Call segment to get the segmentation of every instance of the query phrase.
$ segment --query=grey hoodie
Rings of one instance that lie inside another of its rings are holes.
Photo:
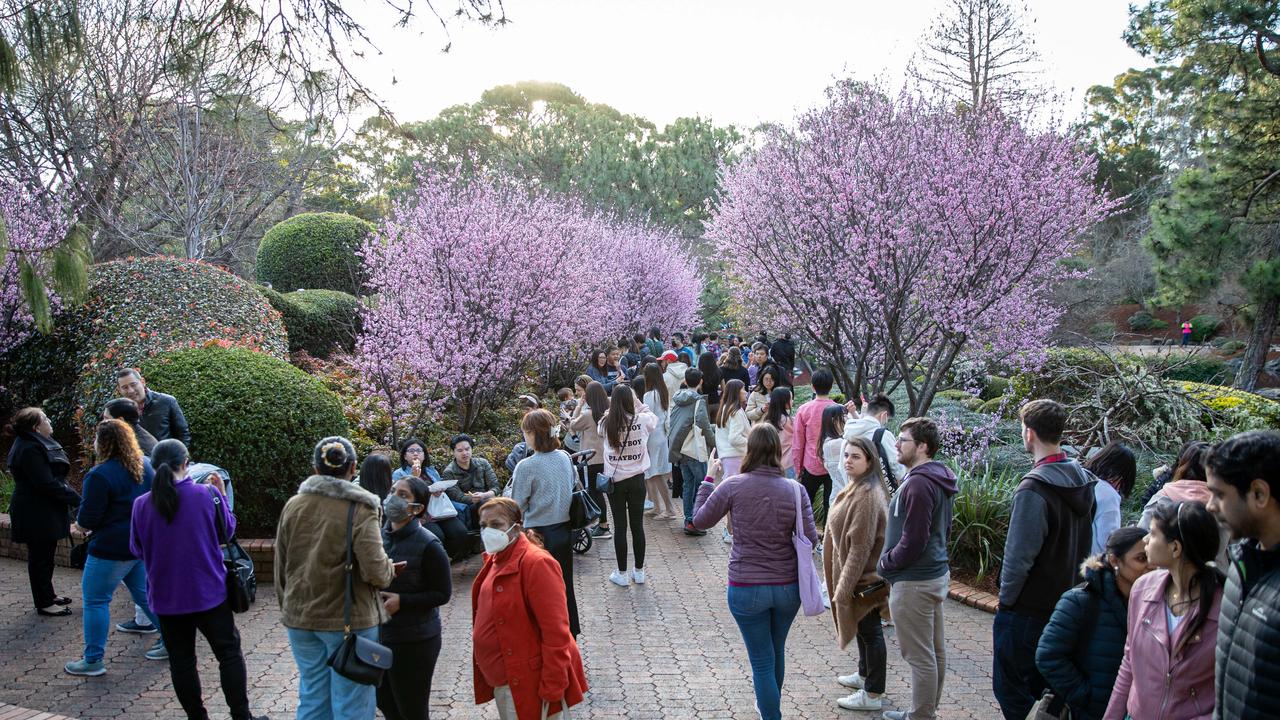
[[[887,582],[932,580],[949,572],[948,540],[957,485],[956,477],[948,467],[936,461],[928,461],[911,469],[890,502],[883,552],[878,563],[878,572]]]
[[[1091,548],[1093,517],[1096,505],[1094,486],[1098,479],[1073,459],[1040,464],[1026,475],[1015,492],[1000,578],[999,600],[1001,608],[1046,619],[1050,616],[1060,596],[1076,582],[1078,569]]]
[[[714,429],[709,420],[704,396],[689,388],[683,388],[674,394],[669,412],[669,460],[674,464],[684,459],[680,451],[683,447],[688,434],[696,424],[703,434],[709,452],[715,448],[715,438]],[[697,402],[700,398],[705,401],[701,403]]]

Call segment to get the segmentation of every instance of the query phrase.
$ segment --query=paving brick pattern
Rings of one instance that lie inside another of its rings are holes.
[[[684,537],[677,524],[647,520],[649,584],[625,589],[608,584],[606,577],[614,564],[612,541],[598,542],[587,555],[577,556],[575,568],[583,631],[580,642],[592,693],[573,714],[576,718],[695,718],[706,720],[756,717],[747,658],[723,595],[728,548],[716,532],[700,539]],[[182,714],[169,684],[167,664],[143,659],[153,637],[111,633],[106,652],[109,673],[97,679],[65,676],[62,665],[82,652],[81,618],[78,609],[71,618],[42,618],[31,611],[24,562],[0,558],[0,702],[80,718],[181,718]],[[789,639],[783,709],[785,718],[872,718],[879,714],[839,710],[833,702],[846,691],[835,683],[835,676],[856,670],[856,649],[838,650],[828,614],[815,618],[798,617]],[[988,720],[999,715],[990,690],[991,615],[955,601],[947,601],[948,676],[941,718]],[[271,587],[265,587],[250,612],[237,618],[243,638],[254,709],[280,720],[293,717],[296,701],[295,669]],[[436,719],[495,718],[493,707],[475,707],[471,689],[469,588],[480,562],[475,558],[453,567],[454,600],[443,610],[444,648],[433,683],[431,714]],[[900,709],[909,698],[908,673],[890,629],[887,709]],[[228,717],[217,687],[216,665],[203,642],[201,666],[208,706],[214,718]],[[79,572],[59,567],[55,582],[58,591],[79,598]],[[121,588],[113,604],[113,622],[132,617],[127,595]]]

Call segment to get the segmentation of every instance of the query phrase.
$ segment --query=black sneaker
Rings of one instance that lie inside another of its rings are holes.
[[[598,526],[590,531],[593,539],[606,539],[614,537],[612,531],[607,527]]]
[[[686,522],[684,528],[684,534],[691,536],[705,536],[707,531],[700,530],[694,527],[692,523]]]

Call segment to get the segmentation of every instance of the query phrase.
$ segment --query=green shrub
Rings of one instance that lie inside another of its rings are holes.
[[[1224,436],[1252,429],[1280,429],[1280,403],[1255,394],[1224,386],[1182,381],[1178,387],[1192,398],[1206,407],[1212,413],[1206,424],[1213,429],[1215,435]]]
[[[1108,340],[1114,337],[1116,330],[1114,322],[1107,321],[1093,324],[1089,330],[1090,337],[1100,340]]]
[[[1172,354],[1160,356],[1149,356],[1145,359],[1148,367],[1153,371],[1159,373],[1165,380],[1187,381],[1210,384],[1221,384],[1230,380],[1232,374],[1223,360],[1205,355]]]
[[[973,398],[973,395],[963,390],[954,388],[940,391],[936,394],[937,398],[950,400],[961,403],[966,400]]]
[[[1128,324],[1131,330],[1137,332],[1143,332],[1151,329],[1153,322],[1158,319],[1147,310],[1140,310],[1131,315],[1127,320]]]
[[[246,281],[207,263],[171,258],[147,258],[116,261],[92,266],[85,303],[57,315],[53,333],[34,336],[0,360],[12,372],[8,389],[15,394],[15,404],[43,405],[54,424],[57,436],[65,444],[79,443],[107,400],[115,396],[114,370],[126,366],[137,366],[150,357],[165,351],[214,344],[260,351],[282,359],[287,357],[287,338],[279,314]]]
[[[993,375],[988,375],[980,396],[983,401],[998,398],[1009,393],[1012,387],[1010,379],[1005,377]]]
[[[205,347],[167,353],[147,361],[142,368],[152,388],[179,397],[192,433],[192,459],[216,464],[229,470],[235,484],[238,518],[252,531],[271,530],[284,503],[311,472],[311,455],[315,442],[328,435],[347,435],[349,431],[340,400],[317,380],[282,360],[248,350]]]
[[[14,481],[11,475],[7,472],[0,470],[0,513],[8,513],[11,500],[14,488]]]
[[[1002,396],[983,401],[974,409],[978,412],[986,414],[993,414],[1000,413],[1005,417],[1013,417],[1019,405],[1017,401],[1010,397]]]
[[[1202,314],[1194,317],[1190,321],[1192,326],[1191,341],[1199,343],[1204,342],[1217,333],[1222,327],[1222,320],[1215,316],[1207,314]]]
[[[1153,318],[1149,328],[1152,331],[1161,331],[1169,329],[1169,323],[1159,318]]]
[[[1012,499],[1018,480],[1017,476],[988,469],[982,471],[968,472],[957,472],[959,489],[954,501],[953,518],[950,539],[950,556],[952,565],[972,573],[980,584],[986,577],[999,577],[1010,520]]]
[[[281,315],[288,335],[289,351],[294,352],[303,350],[314,357],[327,358],[336,350],[351,353],[360,330],[362,304],[358,298],[343,292],[331,290],[301,290],[289,293],[280,293],[271,288],[258,285],[258,290]]]
[[[1247,343],[1243,341],[1234,339],[1226,340],[1218,346],[1218,351],[1224,355],[1233,355],[1242,351],[1247,347]]]
[[[339,213],[304,213],[280,222],[267,232],[259,246],[256,265],[256,277],[261,282],[268,283],[278,291],[287,292],[298,289],[325,289],[360,295],[364,280],[363,265],[357,253],[365,239],[375,230],[373,225],[356,217]]]

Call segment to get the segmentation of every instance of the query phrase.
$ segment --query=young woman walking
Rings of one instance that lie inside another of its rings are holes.
[[[668,443],[670,396],[660,368],[656,363],[644,366],[643,375],[647,390],[644,396],[644,403],[657,418],[657,423],[648,438],[649,468],[645,473],[647,496],[654,505],[656,511],[653,517],[657,520],[668,520],[681,517],[675,508],[669,484],[672,473]]]
[[[794,426],[791,414],[792,408],[792,393],[790,387],[780,386],[770,392],[770,397],[763,420],[778,430],[782,447],[782,455],[786,476],[795,480],[794,473],[792,451],[792,441]]]
[[[884,544],[888,498],[884,487],[878,456],[868,440],[861,438],[844,441],[837,432],[842,449],[842,475],[850,480],[834,495],[823,540],[823,569],[840,647],[844,649],[856,639],[859,659],[857,673],[838,677],[839,684],[857,691],[836,701],[840,708],[858,710],[880,710],[886,683],[887,652],[878,608],[887,602],[888,587],[875,571]]]
[[[1160,503],[1153,511],[1151,527],[1144,542],[1149,562],[1159,569],[1143,576],[1133,584],[1128,609],[1128,642],[1104,716],[1105,720],[1122,720],[1126,717],[1159,720],[1177,720],[1210,717],[1214,707],[1214,657],[1223,582],[1221,571],[1211,564],[1218,552],[1220,540],[1216,518],[1199,502]]]
[[[646,582],[645,565],[645,537],[643,523],[643,505],[645,497],[644,475],[649,466],[648,437],[657,425],[657,418],[647,407],[637,402],[630,386],[621,384],[614,388],[609,408],[597,427],[605,442],[605,474],[612,478],[613,486],[609,496],[615,528],[614,542],[617,568],[608,579],[615,584],[626,588],[633,579],[638,585]],[[631,533],[635,564],[633,573],[628,571],[627,536],[628,527]]]
[[[759,424],[751,429],[740,473],[730,474],[716,487],[709,478],[700,485],[694,513],[693,526],[703,530],[712,527],[731,511],[737,519],[739,530],[729,556],[727,603],[743,637],[752,670],[757,709],[763,720],[781,719],[780,700],[784,679],[785,640],[801,604],[797,558],[791,535],[798,530],[816,544],[818,537],[807,495],[797,483],[785,477],[781,463],[781,443],[777,432],[771,425]],[[799,517],[789,509],[800,505]]]
[[[744,390],[740,381],[732,380],[727,383],[718,408],[715,414],[715,431],[716,457],[720,462],[718,466],[722,472],[721,479],[738,474],[741,462],[747,448],[747,439],[750,426],[744,408]],[[726,544],[733,541],[731,515],[722,530],[722,539]]]

